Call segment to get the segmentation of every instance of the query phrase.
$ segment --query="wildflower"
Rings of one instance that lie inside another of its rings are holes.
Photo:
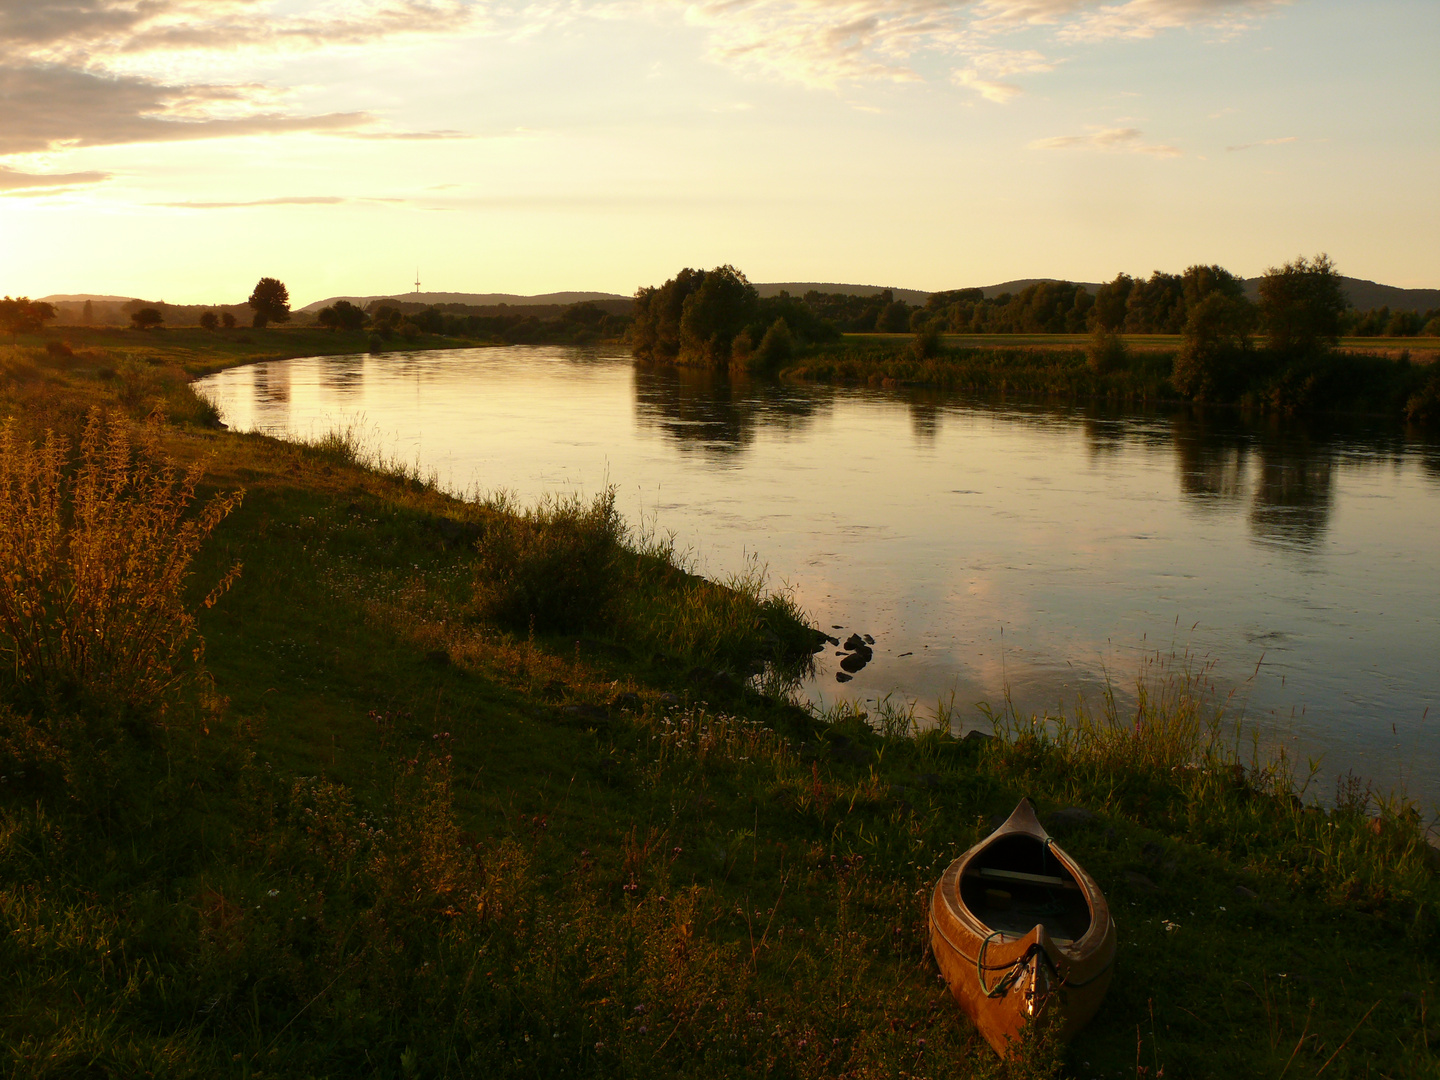
[[[270,889],[267,894],[269,897],[273,898],[279,895],[279,890],[275,889]]]

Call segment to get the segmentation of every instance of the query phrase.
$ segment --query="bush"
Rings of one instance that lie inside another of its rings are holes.
[[[752,371],[773,372],[794,356],[795,350],[794,340],[787,322],[782,318],[775,321],[766,331],[758,347],[750,358],[747,367]]]
[[[1128,361],[1128,352],[1124,342],[1119,334],[1098,323],[1086,348],[1087,364],[1096,374],[1104,374],[1124,368]]]
[[[916,359],[924,360],[936,357],[941,352],[941,320],[931,320],[920,324],[912,339],[911,351]]]
[[[503,497],[489,504],[497,512],[480,543],[474,595],[479,614],[517,630],[529,627],[541,632],[571,632],[595,626],[611,615],[619,589],[620,559],[624,549],[625,527],[615,505],[616,490],[612,486],[587,506],[580,497],[549,497],[534,509],[516,514]]]
[[[72,469],[66,440],[51,434],[41,446],[21,441],[11,420],[0,429],[0,651],[8,695],[37,704],[63,697],[130,710],[154,710],[184,677],[179,665],[189,649],[201,655],[193,615],[183,603],[191,560],[215,526],[239,504],[240,494],[213,497],[194,518],[187,513],[202,471],[197,465],[182,472],[159,451],[159,423],[146,427],[138,452],[132,449],[127,423],[91,412],[81,438],[79,460]],[[226,591],[239,572],[238,563],[204,599],[207,607]]]
[[[1440,374],[1430,380],[1421,390],[1411,395],[1407,402],[1405,411],[1406,419],[1412,423],[1425,426],[1440,424]]]

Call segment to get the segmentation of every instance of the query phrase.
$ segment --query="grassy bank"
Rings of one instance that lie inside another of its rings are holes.
[[[981,344],[964,335],[940,338],[927,350],[917,349],[917,338],[894,335],[850,335],[840,343],[811,349],[782,369],[781,378],[852,385],[930,387],[987,395],[1010,395],[1040,399],[1099,400],[1137,403],[1192,400],[1175,386],[1174,367],[1181,339],[1158,336],[1125,336],[1122,346],[1098,363],[1089,356],[1089,339],[1066,335],[1014,335],[1026,339],[1000,343],[993,334]],[[1388,339],[1352,339],[1323,355],[1284,360],[1257,349],[1240,356],[1206,397],[1207,402],[1288,414],[1347,413],[1389,416],[1423,424],[1440,423],[1440,368],[1430,363],[1434,353],[1423,349],[1395,351]]]
[[[1141,701],[1044,721],[999,712],[991,739],[915,733],[905,709],[814,714],[746,688],[749,673],[777,681],[807,639],[791,607],[752,579],[717,585],[689,575],[664,544],[630,535],[606,498],[529,508],[456,502],[416,476],[376,467],[343,435],[306,447],[219,431],[163,372],[204,362],[179,358],[129,386],[87,366],[1,358],[0,406],[20,444],[51,426],[75,436],[95,405],[133,424],[159,407],[173,423],[157,436],[165,455],[209,464],[199,497],[245,489],[243,499],[201,546],[184,599],[207,646],[199,662],[176,652],[177,687],[147,701],[87,675],[41,693],[18,664],[0,685],[0,1072],[17,1076],[774,1076],[789,1077],[1438,1075],[1434,1002],[1438,877],[1418,813],[1347,783],[1326,813],[1280,761],[1256,753],[1181,659],[1144,671]],[[942,867],[1030,794],[1109,896],[1121,930],[1118,975],[1102,1013],[1068,1050],[1039,1045],[1004,1067],[958,1014],[925,950],[925,899]],[[200,601],[238,562],[241,574],[211,609]]]

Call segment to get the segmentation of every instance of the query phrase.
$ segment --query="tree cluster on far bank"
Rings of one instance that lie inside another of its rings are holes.
[[[1156,271],[1147,278],[1121,273],[1093,293],[1083,285],[1062,281],[1038,281],[1017,292],[1004,292],[988,297],[979,287],[933,293],[923,305],[910,305],[887,290],[868,296],[810,291],[802,297],[807,308],[845,333],[902,333],[931,327],[945,334],[1069,334],[1094,333],[1178,335],[1184,333],[1195,306],[1214,290],[1241,298],[1247,294],[1244,282],[1220,266],[1196,265],[1179,274]],[[1386,307],[1364,311],[1343,310],[1339,323],[1341,335],[1372,336],[1440,335],[1440,310],[1402,311]]]
[[[794,356],[797,347],[839,339],[840,331],[803,301],[785,294],[762,299],[744,274],[727,264],[710,270],[685,269],[662,285],[637,290],[631,340],[635,357],[651,362],[754,371],[772,371]]]

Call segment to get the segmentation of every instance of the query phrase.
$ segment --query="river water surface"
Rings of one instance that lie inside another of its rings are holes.
[[[836,682],[838,659],[828,651],[804,692],[820,704],[842,699],[918,701],[921,716],[950,701],[966,727],[980,722],[979,702],[1039,710],[1098,696],[1108,679],[1123,695],[1149,655],[1188,654],[1234,694],[1231,705],[1304,761],[1323,755],[1322,785],[1352,769],[1386,789],[1400,784],[1428,809],[1440,801],[1440,695],[1440,445],[1414,443],[1392,425],[1283,423],[1174,411],[1142,412],[990,402],[921,391],[775,386],[685,371],[640,369],[616,351],[515,347],[287,360],[231,369],[200,381],[232,428],[308,438],[354,423],[383,454],[419,465],[456,494],[509,490],[528,502],[550,492],[594,494],[613,482],[628,520],[672,533],[702,573],[722,577],[759,558],[822,627],[874,635],[875,659],[848,683]]]

